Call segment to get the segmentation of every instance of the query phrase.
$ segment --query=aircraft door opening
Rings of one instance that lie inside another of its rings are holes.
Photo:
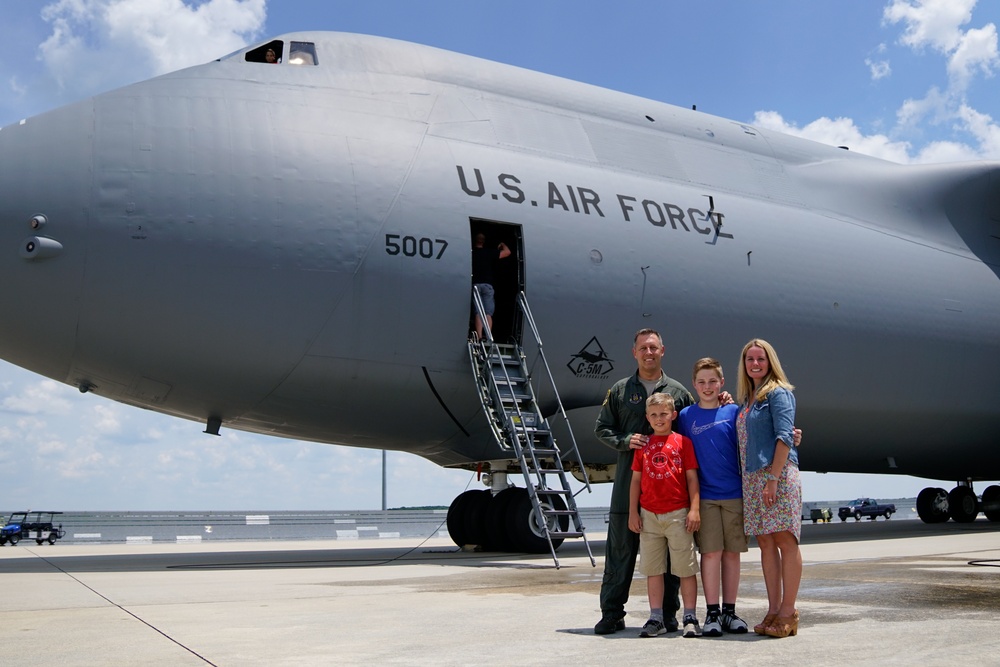
[[[522,229],[520,225],[470,218],[470,227],[472,243],[475,247],[477,234],[483,234],[485,238],[483,245],[483,249],[499,251],[494,255],[491,251],[488,256],[492,261],[492,265],[486,268],[487,276],[492,278],[495,295],[495,311],[493,315],[492,331],[495,340],[502,343],[511,342],[521,344],[523,323],[516,305],[517,296],[519,292],[525,289],[524,278],[524,260]],[[475,318],[470,298],[470,312],[469,331],[475,331]],[[500,258],[501,244],[510,250],[509,256]]]

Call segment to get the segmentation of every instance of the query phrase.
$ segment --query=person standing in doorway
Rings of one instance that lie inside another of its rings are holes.
[[[478,231],[473,237],[472,258],[472,277],[473,289],[479,292],[486,320],[486,327],[492,332],[492,317],[495,310],[494,271],[496,261],[511,256],[511,250],[501,241],[496,248],[486,248],[486,234]],[[473,308],[476,313],[475,324],[476,339],[481,340],[483,336],[483,323],[473,301]]]

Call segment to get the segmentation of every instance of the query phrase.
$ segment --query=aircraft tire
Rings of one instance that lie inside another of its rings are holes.
[[[1000,521],[1000,486],[996,485],[991,485],[985,489],[982,495],[982,510],[988,520],[993,521]]]
[[[489,532],[486,521],[487,511],[489,506],[493,499],[492,492],[488,489],[472,491],[465,513],[464,527],[468,544],[486,547],[489,542]]]
[[[457,546],[462,547],[469,543],[468,537],[465,528],[465,517],[469,501],[472,496],[469,494],[478,494],[479,490],[469,490],[461,494],[454,499],[448,509],[446,522],[448,530],[450,536]]]
[[[948,506],[948,497],[944,489],[932,487],[925,487],[918,495],[916,504],[919,517],[924,523],[933,524],[945,522],[949,519]]]
[[[515,551],[516,547],[508,529],[507,517],[513,502],[518,496],[516,487],[509,487],[494,495],[486,511],[485,521],[487,540],[487,549],[494,551]]]
[[[949,514],[953,520],[959,523],[967,523],[975,521],[979,511],[979,507],[977,498],[974,492],[971,488],[964,486],[957,486],[948,495]]]
[[[527,489],[518,489],[519,493],[513,501],[507,515],[508,519],[507,528],[517,550],[528,553],[545,553],[550,549],[535,512]],[[565,509],[565,503],[558,496],[551,496],[553,505],[557,509]],[[568,525],[568,516],[560,516],[558,525],[560,530],[565,530]],[[563,538],[553,538],[552,543],[553,548],[557,549],[563,542]]]

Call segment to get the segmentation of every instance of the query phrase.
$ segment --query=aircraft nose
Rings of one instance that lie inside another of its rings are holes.
[[[0,358],[63,382],[67,376],[74,347],[75,326],[81,294],[86,252],[86,228],[90,207],[93,164],[93,103],[82,102],[0,128],[0,310],[4,323],[0,330]]]

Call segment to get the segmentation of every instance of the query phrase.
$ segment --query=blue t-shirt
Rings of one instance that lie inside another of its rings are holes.
[[[732,404],[713,409],[703,409],[696,404],[683,408],[678,417],[677,430],[692,441],[698,462],[700,493],[702,499],[721,500],[742,498],[742,490],[736,424],[739,406]]]

